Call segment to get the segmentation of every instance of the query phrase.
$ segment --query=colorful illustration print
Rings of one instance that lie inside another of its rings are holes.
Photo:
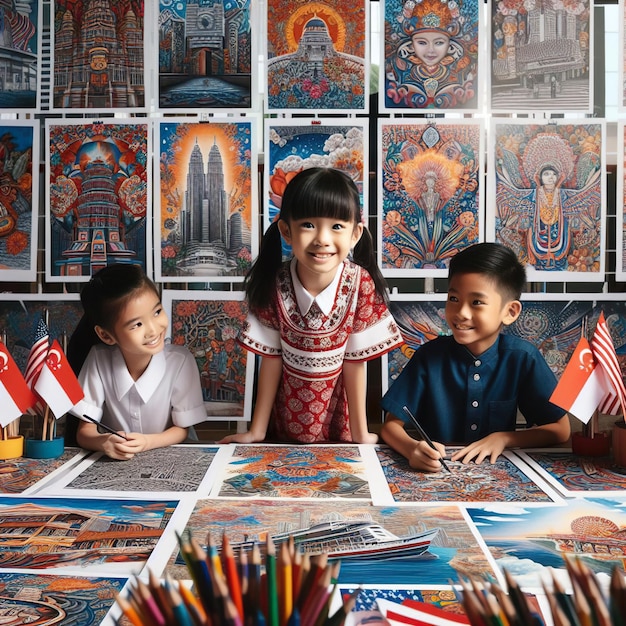
[[[159,264],[162,276],[175,276],[185,280],[197,280],[223,276],[230,278],[245,275],[252,263],[252,235],[257,219],[253,211],[252,182],[256,174],[252,167],[252,134],[250,121],[233,123],[186,123],[160,122],[160,213],[161,235]]]
[[[208,293],[206,299],[176,299],[172,301],[170,321],[172,330],[172,343],[179,345],[185,345],[194,355],[200,371],[203,394],[208,416],[241,417],[243,413],[247,376],[247,352],[236,340],[241,328],[247,318],[247,308],[243,299],[224,300],[212,299]],[[251,378],[247,384],[253,384]]]
[[[300,447],[286,446],[249,446],[237,445],[232,459],[227,465],[219,496],[247,497],[340,498],[370,498],[368,483],[364,478],[365,468],[358,448],[343,446]]]
[[[478,105],[478,50],[479,3],[474,0],[462,0],[451,2],[443,0],[385,0],[384,5],[385,50],[384,55],[385,78],[383,107],[389,109],[476,109]]]
[[[126,583],[127,579],[115,578],[93,578],[74,576],[63,576],[10,573],[0,573],[0,613],[8,618],[2,622],[14,626],[32,624],[41,626],[62,623],[77,626],[90,626],[101,623],[114,603],[116,596]]]
[[[395,589],[363,587],[356,600],[354,611],[367,611],[376,610],[376,600],[381,599],[409,606],[414,602],[427,603],[437,608],[445,610],[452,615],[465,615],[462,604],[462,600],[455,592],[454,588],[402,589]],[[339,587],[342,597],[347,597],[356,589],[348,587]]]
[[[550,111],[570,111],[591,112],[590,91],[590,3],[586,0],[563,2],[559,0],[508,0],[491,3],[491,106],[494,110],[511,112],[527,110]]]
[[[460,250],[479,241],[480,225],[480,190],[479,192],[482,124],[387,123],[381,126],[382,171],[381,223],[382,237],[382,271],[387,275],[393,275],[396,270],[447,270],[451,257]]]
[[[335,500],[330,509],[327,501],[315,502],[300,500],[279,501],[275,500],[256,500],[252,507],[250,501],[198,500],[185,531],[203,542],[209,532],[218,541],[226,532],[231,543],[247,540],[260,542],[263,547],[267,535],[306,529],[319,523],[332,522],[340,524],[352,520],[380,525],[385,531],[399,537],[409,537],[438,529],[427,550],[420,555],[398,558],[390,554],[374,558],[341,558],[340,582],[379,584],[447,584],[450,579],[456,580],[460,574],[468,576],[491,577],[492,573],[488,561],[457,506],[374,507],[370,504]],[[175,578],[184,576],[185,566],[174,557],[167,569]]]
[[[50,160],[49,165],[49,229],[51,248],[47,250],[50,275],[66,279],[86,280],[99,269],[113,263],[134,263],[146,268],[146,224],[148,188],[147,156],[148,124],[111,124],[95,122],[87,125],[49,125]]]
[[[145,104],[144,54],[144,0],[84,2],[76,2],[72,0],[56,0],[53,4],[54,33],[53,104],[54,108],[111,110],[144,108]]]
[[[0,155],[3,165],[0,175],[0,276],[16,269],[30,280],[35,278],[36,266],[31,268],[32,258],[32,247],[36,241],[36,232],[31,231],[36,225],[36,220],[33,216],[33,158],[35,126],[15,123],[0,126]],[[34,211],[37,216],[38,199]],[[0,15],[6,10],[0,7]]]
[[[551,569],[558,575],[563,576],[565,572],[564,558],[574,556],[580,558],[594,571],[609,575],[615,565],[623,572],[626,547],[624,532],[626,525],[626,503],[623,498],[577,498],[564,501],[565,505],[545,506],[530,508],[516,507],[511,504],[473,509],[469,507],[468,512],[478,531],[485,541],[499,568],[509,571],[521,587],[541,588],[541,580],[550,580],[551,574],[547,568]],[[566,575],[562,582],[567,583]]]
[[[601,242],[604,235],[601,219],[603,132],[601,124],[495,124],[495,239],[515,250],[521,262],[545,274],[559,272],[572,272],[588,274],[601,272]]]
[[[229,109],[251,107],[252,30],[249,0],[226,0],[215,2],[180,1],[160,0],[159,5],[159,107],[163,109],[206,108]]]
[[[331,110],[364,110],[366,105],[366,7],[363,1],[357,3],[346,0],[303,2],[297,1],[269,0],[267,8],[267,109],[272,110],[278,109]]]
[[[553,502],[552,498],[507,457],[500,456],[493,465],[487,461],[480,464],[454,462],[446,459],[446,463],[451,470],[451,474],[443,471],[431,474],[417,472],[410,468],[405,458],[390,448],[378,447],[377,454],[395,502],[421,502],[454,501],[463,503],[472,502]],[[446,451],[451,455],[460,448],[447,447]]]
[[[116,563],[128,573],[138,573],[156,545],[177,505],[175,501],[118,500],[104,499],[81,499],[0,497],[0,524],[4,531],[0,539],[0,568],[19,568],[42,569],[72,566],[81,566],[87,574],[93,568],[102,570],[103,563],[111,564]]]

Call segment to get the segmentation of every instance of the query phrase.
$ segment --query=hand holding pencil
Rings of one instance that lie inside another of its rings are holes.
[[[404,413],[408,416],[411,422],[416,429],[421,439],[432,449],[438,451],[434,443],[430,438],[416,418],[410,411],[406,405],[403,408]],[[451,473],[450,469],[441,455],[439,459],[441,465],[447,472]]]

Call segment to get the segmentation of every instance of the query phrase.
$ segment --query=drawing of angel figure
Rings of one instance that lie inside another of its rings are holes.
[[[385,108],[425,108],[446,109],[461,108],[476,108],[476,92],[478,41],[478,4],[473,0],[388,0],[385,10]]]
[[[601,167],[598,141],[599,135],[579,127],[565,138],[558,132],[538,132],[523,145],[524,138],[516,149],[500,144],[496,146],[496,239],[516,250],[521,261],[542,271],[598,272],[600,268],[600,251]]]

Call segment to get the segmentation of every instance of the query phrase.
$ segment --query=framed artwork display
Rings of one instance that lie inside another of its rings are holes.
[[[56,110],[111,111],[137,111],[146,110],[144,53],[147,41],[145,30],[144,0],[130,0],[123,2],[112,0],[101,0],[97,2],[76,2],[72,0],[53,0],[51,4],[51,59],[52,95],[51,108]]]
[[[367,35],[369,31],[369,3],[364,0],[317,0],[313,2],[302,2],[298,0],[268,0],[266,18],[267,33],[265,54],[266,66],[266,112],[287,111],[291,113],[330,111],[337,113],[367,113],[369,108],[369,43]]]
[[[189,108],[196,113],[200,110],[245,111],[259,108],[259,92],[256,67],[258,55],[258,34],[260,30],[258,11],[251,0],[204,2],[189,0],[174,2],[170,0],[160,0],[155,30],[158,34],[158,108],[162,110],[176,109],[177,114]]]
[[[0,20],[2,36],[2,58],[0,62],[0,110],[12,113],[23,111],[34,110],[38,107],[38,88],[40,81],[40,39],[42,26],[41,13],[41,3],[36,0],[24,0],[19,2],[4,2],[0,10]]]
[[[254,379],[254,356],[243,348],[236,340],[248,314],[243,291],[231,292],[205,291],[182,291],[165,289],[162,293],[162,302],[169,316],[168,334],[174,344],[187,346],[194,356],[198,365],[208,420],[247,421],[251,420],[251,409]]]
[[[0,281],[17,281],[32,282],[36,281],[37,265],[39,194],[39,122],[35,120],[20,120],[14,119],[0,125],[0,150],[4,164],[0,177]],[[0,8],[0,14],[6,9]]]
[[[489,50],[491,71],[487,91],[492,112],[513,113],[523,111],[546,113],[591,113],[593,109],[593,58],[593,13],[589,0],[564,3],[559,0],[509,0],[505,2],[491,2]]]
[[[205,122],[192,121],[181,119],[164,119],[156,122],[160,159],[155,165],[155,177],[159,182],[159,218],[154,221],[155,235],[155,274],[156,280],[175,280],[179,282],[202,282],[241,281],[249,269],[258,249],[257,170],[257,155],[255,136],[255,118],[225,118],[211,117]]]
[[[381,120],[378,127],[380,147],[378,221],[378,259],[383,275],[390,277],[447,276],[449,261],[459,250],[479,242],[483,228],[483,143],[484,129],[481,121],[461,120],[456,121],[424,120]]]
[[[361,204],[366,218],[368,203],[368,187],[366,146],[368,141],[366,119],[361,118],[339,119],[272,119],[266,118],[265,123],[264,204],[264,230],[276,219],[279,213],[284,190],[287,184],[299,171],[313,167],[332,167],[343,171],[353,179],[361,195]]]
[[[423,110],[452,112],[456,111],[475,112],[482,108],[482,43],[479,35],[482,31],[481,3],[474,0],[458,0],[450,3],[445,0],[381,0],[381,11],[384,21],[384,35],[381,39],[381,55],[384,71],[380,72],[379,106],[381,110],[390,112]]]
[[[616,187],[616,229],[615,233],[616,249],[616,265],[615,272],[617,281],[626,281],[626,187],[625,183],[626,171],[626,125],[624,120],[618,120],[617,125],[617,164]]]
[[[151,153],[148,123],[117,119],[108,121],[68,120],[46,120],[47,159],[46,164],[46,280],[53,282],[85,282],[99,269],[114,263],[140,264],[147,273],[151,273],[151,260],[148,254],[150,239],[149,223],[151,210],[150,192],[151,174],[147,158]]]
[[[495,200],[487,206],[487,240],[500,242],[513,249],[526,267],[529,281],[603,281],[605,269],[606,210],[605,149],[605,126],[604,121],[562,120],[540,123],[530,120],[494,120],[491,127],[489,194]]]

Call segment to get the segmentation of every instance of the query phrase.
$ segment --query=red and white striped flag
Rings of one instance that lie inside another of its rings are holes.
[[[27,385],[21,372],[4,344],[0,341],[0,405],[2,408],[0,411],[0,427],[3,428],[22,415],[34,404],[36,399],[30,388]]]
[[[601,311],[591,343],[591,348],[596,362],[602,369],[604,376],[607,392],[601,401],[598,407],[600,413],[609,415],[626,414],[626,391],[621,370],[613,342],[603,313]]]
[[[37,325],[35,333],[34,342],[28,356],[24,377],[28,386],[33,389],[47,356],[49,348],[49,333],[47,325],[43,317],[41,317]],[[37,401],[34,408],[29,411],[34,414],[43,414],[44,407],[41,402]]]

